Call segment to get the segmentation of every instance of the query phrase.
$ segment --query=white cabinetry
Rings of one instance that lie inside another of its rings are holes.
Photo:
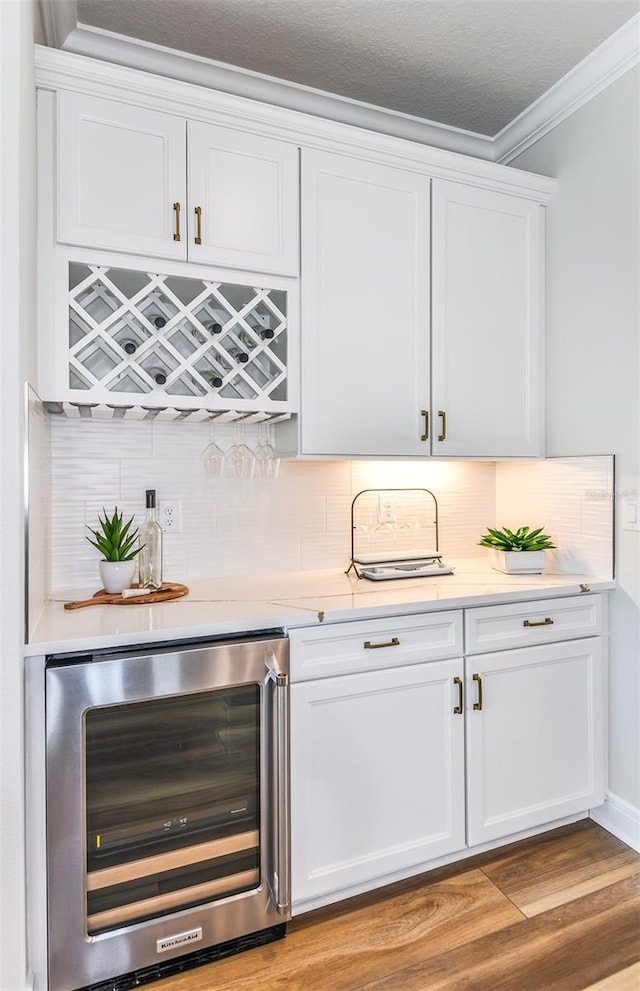
[[[467,730],[468,843],[473,845],[548,822],[601,804],[604,798],[604,725],[605,693],[604,664],[605,598],[597,594],[583,594],[575,596],[469,609],[465,611]]]
[[[465,610],[467,656],[463,659],[460,610],[291,630],[291,736],[292,882],[294,910],[302,911],[425,869],[438,858],[584,812],[604,801],[604,640],[603,598],[597,594]],[[506,636],[517,647],[497,651],[490,646]],[[531,646],[522,646],[517,627],[530,637]]]
[[[238,129],[188,121],[184,118],[82,94],[60,91],[58,95],[58,195],[57,238],[65,243],[285,275],[298,274],[298,147]],[[189,184],[189,205],[187,210],[187,175]]]
[[[464,738],[462,717],[453,715],[457,694],[453,679],[460,674],[461,661],[447,660],[292,685],[292,882],[295,902],[362,884],[370,886],[372,879],[404,870],[464,847]]]
[[[543,221],[543,207],[530,200],[460,183],[434,180],[432,186],[432,408],[435,419],[432,431],[432,454],[451,456],[534,456],[543,454]]]
[[[186,258],[186,240],[173,238],[178,229],[178,210],[184,210],[186,195],[185,155],[186,125],[182,118],[77,93],[60,91],[58,95],[57,166],[57,237],[63,243],[131,252],[166,258]]]
[[[467,839],[470,846],[531,828],[600,805],[603,800],[603,647],[601,638],[590,638],[474,656],[466,660],[467,727],[466,732],[468,806],[467,811]]]
[[[303,454],[392,456],[433,455],[476,457],[541,455],[543,451],[543,329],[542,322],[543,260],[543,208],[535,201],[498,191],[433,179],[433,222],[429,218],[430,179],[427,174],[334,154],[302,150],[302,325],[305,333],[302,380],[301,450]],[[430,272],[433,298],[429,300]]]
[[[426,176],[347,156],[302,149],[302,302],[301,325],[303,329],[302,376],[301,454],[312,455],[411,455],[427,453],[420,438],[424,423],[419,410],[428,403],[429,381],[429,182]]]
[[[240,130],[188,121],[189,220],[189,256],[192,261],[286,275],[297,275],[299,250],[298,147]]]
[[[462,711],[456,712],[461,694],[462,650],[462,615],[459,611],[291,631],[291,783],[292,805],[292,886],[294,906],[315,899],[329,901],[332,893],[356,887],[373,887],[377,878],[412,868],[464,846],[464,733]]]

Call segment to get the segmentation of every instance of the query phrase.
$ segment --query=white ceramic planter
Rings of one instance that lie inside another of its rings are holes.
[[[506,574],[541,574],[544,568],[545,560],[545,551],[502,551],[490,549],[492,568]]]
[[[116,594],[120,593],[131,585],[136,567],[137,563],[135,559],[127,561],[115,562],[100,561],[99,566],[100,574],[103,588],[107,593]]]

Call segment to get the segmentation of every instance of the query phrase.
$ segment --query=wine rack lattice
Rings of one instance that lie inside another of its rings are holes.
[[[69,266],[69,388],[80,391],[101,390],[130,396],[138,403],[148,396],[178,404],[182,397],[232,406],[239,401],[251,401],[257,407],[287,400],[287,291],[71,262]]]

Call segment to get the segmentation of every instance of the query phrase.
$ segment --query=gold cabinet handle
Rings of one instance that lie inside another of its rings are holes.
[[[477,701],[473,705],[473,709],[477,711],[481,711],[483,707],[483,697],[482,680],[479,674],[473,674],[472,679],[477,685]]]
[[[444,441],[446,438],[446,412],[442,410],[438,410],[438,415],[441,419],[441,431],[438,437],[438,441]]]
[[[382,648],[399,646],[400,642],[397,637],[393,637],[389,642],[377,643],[374,644],[370,641],[364,641],[364,649],[378,649]]]
[[[424,431],[420,438],[423,443],[429,439],[429,411],[424,409],[420,410],[420,414],[424,419]]]
[[[179,202],[173,202],[173,209],[175,212],[175,231],[173,236],[173,240],[178,242],[181,240],[180,225],[180,215],[181,207]]]
[[[193,242],[197,245],[202,245],[202,209],[200,206],[196,206],[194,211],[196,215],[196,235]]]
[[[553,625],[554,623],[553,619],[547,616],[543,621],[537,622],[532,622],[526,619],[522,622],[524,627],[541,627]]]
[[[461,678],[456,676],[453,680],[454,684],[458,686],[458,705],[454,706],[453,711],[454,714],[463,714],[463,683]]]

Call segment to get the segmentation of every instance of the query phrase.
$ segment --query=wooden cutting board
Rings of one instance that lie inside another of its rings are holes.
[[[64,610],[71,610],[93,605],[101,605],[108,604],[119,605],[152,604],[181,597],[189,593],[189,587],[183,584],[172,582],[164,582],[160,589],[143,595],[124,597],[120,594],[111,594],[102,589],[95,593],[92,598],[64,603]],[[135,583],[132,588],[139,587]]]

